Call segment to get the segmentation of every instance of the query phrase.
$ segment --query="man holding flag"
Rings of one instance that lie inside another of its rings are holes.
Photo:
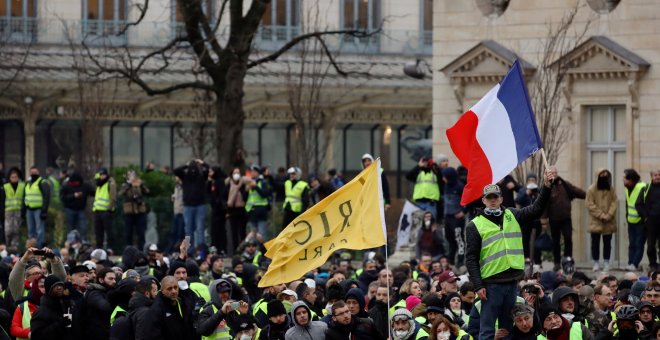
[[[540,217],[549,201],[549,189],[554,180],[554,173],[546,170],[544,186],[533,205],[520,209],[502,208],[502,191],[495,183],[509,174],[512,170],[542,147],[534,116],[524,82],[520,63],[516,61],[501,83],[492,88],[482,99],[463,115],[453,127],[447,130],[447,135],[453,151],[468,170],[468,181],[461,200],[461,205],[467,205],[480,197],[485,207],[466,227],[466,263],[470,277],[481,302],[481,311],[479,339],[493,339],[495,335],[495,323],[499,318],[499,328],[512,329],[513,324],[510,311],[515,305],[518,281],[523,278],[525,264],[520,223],[525,223]]]

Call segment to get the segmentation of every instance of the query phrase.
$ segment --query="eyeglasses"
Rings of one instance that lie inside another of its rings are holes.
[[[348,314],[350,314],[350,311],[349,310],[345,310],[347,311],[337,313],[335,314],[332,315],[336,317],[343,315]]]
[[[649,291],[653,291],[653,290],[657,292],[660,292],[660,286],[655,286],[653,287],[648,287],[644,290]]]

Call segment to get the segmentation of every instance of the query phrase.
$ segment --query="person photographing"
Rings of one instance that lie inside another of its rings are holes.
[[[540,217],[549,201],[549,190],[554,180],[554,174],[546,171],[544,184],[540,191],[538,199],[532,205],[519,209],[502,207],[503,199],[501,189],[496,185],[492,184],[484,186],[482,201],[485,207],[466,227],[467,248],[466,253],[466,262],[469,274],[481,303],[481,310],[479,339],[493,339],[495,335],[495,322],[499,318],[499,328],[512,329],[513,323],[510,312],[515,305],[517,293],[517,282],[523,278],[525,262],[520,224],[529,222]]]

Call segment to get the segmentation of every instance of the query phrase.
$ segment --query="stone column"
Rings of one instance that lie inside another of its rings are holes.
[[[24,169],[28,174],[30,167],[36,164],[35,153],[35,142],[36,126],[37,116],[32,105],[28,104],[22,108],[23,113],[23,121],[25,144],[25,160]]]

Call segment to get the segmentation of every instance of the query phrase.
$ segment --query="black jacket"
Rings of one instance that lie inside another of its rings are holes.
[[[466,253],[466,264],[470,277],[470,281],[475,285],[475,291],[485,287],[485,283],[508,283],[518,281],[524,277],[524,270],[510,269],[482,281],[479,262],[482,245],[482,239],[473,221],[471,221],[466,227],[466,238],[467,242]],[[519,224],[525,224],[541,216],[549,200],[550,194],[550,190],[544,186],[541,190],[538,198],[533,205],[520,209],[512,208],[508,208],[513,214]],[[501,227],[501,220],[504,214],[499,218]]]
[[[287,315],[286,320],[283,324],[278,325],[273,323],[269,321],[268,325],[267,325],[261,330],[258,340],[285,340],[285,334],[289,328],[294,327]]]
[[[71,328],[66,326],[71,325],[69,320],[64,318],[64,314],[70,314],[72,309],[67,300],[54,298],[47,295],[42,297],[41,303],[39,307],[32,316],[31,323],[31,340],[64,340],[73,339]]]
[[[326,340],[369,340],[386,339],[376,327],[373,321],[367,318],[358,318],[352,317],[350,325],[342,325],[338,324],[333,321],[329,322],[329,327],[326,333]]]
[[[648,192],[645,196],[645,191],[647,188],[644,188],[638,197],[636,204],[635,203],[636,208],[643,220],[650,218],[656,219],[660,218],[660,184],[654,184],[652,183],[648,185]]]
[[[114,307],[109,303],[107,296],[107,288],[97,283],[89,283],[83,301],[84,319],[82,333],[86,339],[109,339],[110,325],[109,320]]]
[[[159,340],[186,340],[199,339],[193,328],[193,324],[194,320],[192,319],[194,306],[191,305],[187,299],[178,299],[181,308],[181,312],[176,304],[173,304],[171,300],[159,293],[149,310],[148,315],[149,320],[145,326],[149,335],[148,339]]]
[[[146,325],[148,325],[148,318],[150,310],[154,300],[147,298],[142,294],[136,293],[129,302],[128,309],[128,317],[130,318],[132,329],[132,333],[136,340],[144,340],[149,339],[151,335],[150,330]]]
[[[206,189],[206,185],[209,169],[208,165],[204,163],[198,166],[193,166],[185,165],[174,169],[174,174],[182,180],[183,200],[184,205],[191,206],[201,205],[206,203],[205,195]]]
[[[374,325],[379,332],[384,335],[389,334],[389,322],[388,317],[389,313],[387,304],[383,302],[376,301],[373,307],[368,312],[369,317],[373,320]]]
[[[214,174],[212,179],[207,181],[206,188],[206,192],[208,196],[210,205],[213,213],[216,214],[220,214],[224,215],[227,208],[227,198],[228,190],[225,184],[225,180],[226,176],[223,171],[219,168],[214,167]]]
[[[60,188],[59,196],[65,208],[66,208],[78,211],[86,209],[87,199],[95,195],[95,189],[88,183],[83,181],[83,177],[75,172],[66,183]],[[80,197],[75,197],[75,193],[80,193]]]

